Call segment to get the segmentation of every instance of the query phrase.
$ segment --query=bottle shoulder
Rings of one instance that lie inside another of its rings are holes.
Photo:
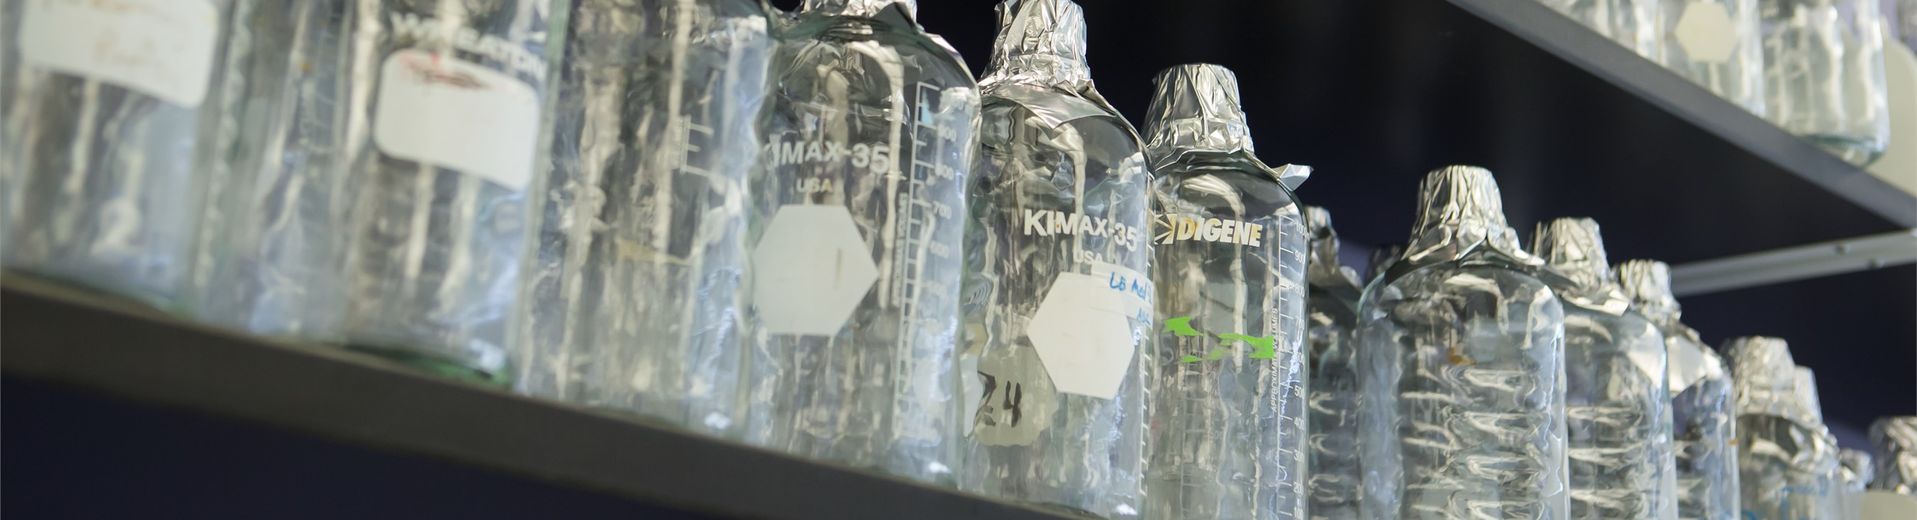
[[[1281,184],[1264,172],[1243,168],[1211,167],[1207,166],[1193,167],[1175,166],[1157,170],[1153,183],[1154,210],[1158,212],[1263,221],[1300,221],[1302,211],[1295,197]]]
[[[1393,279],[1380,278],[1367,287],[1362,300],[1364,306],[1403,300],[1462,301],[1488,297],[1505,302],[1526,301],[1548,306],[1561,315],[1563,307],[1549,285],[1522,268],[1487,262],[1468,262],[1450,261],[1415,268]]]
[[[889,79],[904,86],[908,83],[942,90],[960,88],[976,91],[977,83],[951,53],[939,45],[930,35],[915,28],[904,28],[875,20],[852,17],[824,17],[817,19],[801,19],[779,35],[773,66],[779,79],[801,79],[807,76],[832,76],[855,72],[873,79]]]

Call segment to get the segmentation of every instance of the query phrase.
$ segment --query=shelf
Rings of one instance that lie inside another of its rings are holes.
[[[557,512],[585,503],[622,511],[670,512],[680,517],[738,517],[780,519],[903,518],[926,519],[1045,519],[1062,517],[940,489],[806,461],[605,414],[532,400],[498,391],[419,376],[374,359],[325,348],[276,344],[200,328],[140,308],[10,277],[0,287],[5,320],[0,329],[0,370],[6,385],[7,418],[14,427],[5,435],[9,508],[34,508],[53,498],[21,488],[56,493],[66,488],[38,485],[41,474],[71,470],[29,465],[73,439],[117,439],[74,451],[118,453],[123,442],[172,455],[166,468],[118,465],[82,479],[113,481],[129,473],[151,475],[157,484],[202,478],[230,481],[230,472],[209,470],[242,464],[287,484],[269,496],[349,488],[396,474],[432,476],[432,482],[403,482],[402,493],[378,486],[399,508],[454,499],[483,503],[497,496],[459,498],[464,486],[449,486],[439,480],[493,479],[472,489],[500,489],[499,493],[550,497]],[[292,478],[259,467],[313,468],[313,452],[359,461],[339,473],[348,479]],[[87,487],[88,493],[66,491],[68,500],[93,501],[103,496]],[[49,511],[86,510],[103,504],[72,503]],[[247,451],[236,446],[262,443],[280,448]],[[514,517],[499,510],[484,517]]]
[[[1343,239],[1356,247],[1403,242],[1413,221],[1418,183],[1425,171],[1447,164],[1474,164],[1492,169],[1500,180],[1507,217],[1527,237],[1537,222],[1561,216],[1588,216],[1602,223],[1611,259],[1653,258],[1680,265],[1917,228],[1917,199],[1803,141],[1560,15],[1536,0],[1292,1],[1192,0],[1180,2],[1080,2],[1087,15],[1090,65],[1100,91],[1137,124],[1149,101],[1152,74],[1172,64],[1200,61],[1222,64],[1237,71],[1257,148],[1266,162],[1309,164],[1317,170],[1298,192],[1303,202],[1328,208]],[[1912,360],[1917,358],[1917,297],[1907,266],[1683,298],[1688,322],[1712,339],[1754,334],[1783,334],[1804,363],[1832,375],[1819,379],[1834,420],[1866,424],[1873,416],[1917,411],[1917,395],[1884,389],[1917,387]],[[983,71],[990,53],[992,12],[971,2],[920,2],[922,24],[952,41],[976,71]],[[1873,380],[1839,376],[1852,365],[1880,367]]]

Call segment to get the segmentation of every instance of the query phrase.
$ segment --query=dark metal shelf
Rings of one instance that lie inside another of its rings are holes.
[[[795,519],[1048,519],[1064,517],[950,491],[803,460],[610,415],[528,399],[498,391],[416,375],[374,359],[331,349],[273,343],[194,326],[138,307],[17,278],[0,283],[0,360],[7,387],[9,470],[26,470],[19,462],[36,450],[14,444],[87,433],[83,431],[46,432],[47,424],[85,423],[66,416],[87,410],[33,405],[46,394],[74,391],[159,410],[130,413],[145,423],[161,423],[177,416],[207,416],[267,427],[264,436],[321,439],[335,452],[435,460],[469,472],[496,473],[530,480],[527,484],[611,495],[661,510],[693,516]],[[163,479],[192,479],[205,469],[182,463],[172,468],[116,468],[158,474]],[[210,461],[229,446],[212,440],[167,448],[188,450]],[[148,425],[114,422],[112,432],[133,442],[146,442]],[[38,497],[8,492],[8,507],[30,507]],[[37,475],[8,473],[9,488],[28,485]],[[379,462],[356,468],[358,473],[377,473],[390,463]],[[285,450],[265,450],[264,457],[300,457]],[[303,486],[340,487],[344,482],[304,482]],[[84,492],[74,495],[89,500],[99,497]]]

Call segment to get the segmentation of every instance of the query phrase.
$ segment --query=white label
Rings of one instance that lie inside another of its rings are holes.
[[[522,190],[531,178],[540,108],[538,97],[533,87],[506,74],[449,56],[410,48],[390,55],[382,66],[373,137],[380,150],[393,156],[475,175],[514,190]]]
[[[876,282],[879,271],[848,210],[840,205],[786,205],[772,218],[753,253],[754,273],[753,290],[754,302],[766,331],[773,334],[836,335]]]
[[[1092,274],[1061,273],[1032,317],[1026,331],[1054,386],[1061,392],[1107,399],[1115,397],[1129,369],[1139,339],[1150,326],[1152,289],[1150,281],[1139,272],[1122,266],[1099,262],[1093,264]]]
[[[1729,13],[1723,5],[1713,1],[1696,0],[1688,2],[1673,29],[1676,42],[1683,50],[1687,59],[1697,63],[1716,64],[1729,61],[1738,43],[1736,31]]]
[[[105,82],[152,96],[172,104],[195,108],[205,96],[218,34],[219,14],[208,0],[26,0],[20,26],[19,44],[24,61],[34,66]]]

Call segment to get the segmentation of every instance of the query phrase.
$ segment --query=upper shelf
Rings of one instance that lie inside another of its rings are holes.
[[[1509,219],[1526,235],[1536,222],[1559,216],[1589,216],[1603,224],[1612,258],[1657,258],[1676,264],[1917,227],[1917,200],[1531,0],[1471,0],[1390,2],[1193,0],[1178,2],[1081,2],[1088,17],[1090,61],[1100,91],[1137,123],[1149,100],[1151,75],[1170,64],[1201,61],[1223,64],[1237,71],[1261,156],[1268,161],[1313,165],[1318,171],[1299,191],[1306,203],[1330,208],[1340,233],[1352,242],[1376,244],[1404,241],[1413,218],[1418,181],[1428,169],[1456,163],[1483,165],[1498,174]],[[992,38],[993,10],[974,2],[921,2],[921,23],[952,40],[977,71],[986,68]]]

